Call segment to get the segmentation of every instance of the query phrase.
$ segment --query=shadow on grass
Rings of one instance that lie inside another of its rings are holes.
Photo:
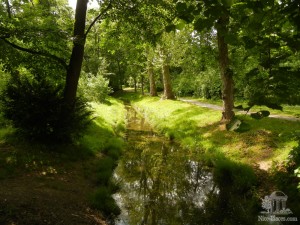
[[[16,178],[30,174],[33,180],[35,176],[48,177],[56,177],[63,176],[65,171],[71,171],[79,176],[84,176],[87,182],[91,182],[93,187],[95,187],[95,191],[89,194],[88,200],[90,201],[91,206],[102,211],[107,216],[116,215],[120,212],[111,195],[119,188],[114,184],[110,180],[122,151],[123,141],[121,137],[117,136],[124,128],[124,125],[105,121],[104,114],[92,120],[83,136],[77,140],[72,144],[65,144],[51,143],[43,144],[25,140],[19,137],[13,132],[9,132],[1,134],[0,147],[0,179],[4,180],[10,178]]]

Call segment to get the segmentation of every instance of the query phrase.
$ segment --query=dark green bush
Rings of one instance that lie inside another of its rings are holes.
[[[112,197],[111,195],[114,194],[106,187],[99,187],[90,197],[90,201],[92,206],[97,209],[99,210],[107,216],[116,216],[120,214],[121,212],[120,208],[118,206],[115,201]]]
[[[91,112],[87,110],[86,102],[78,98],[74,107],[68,107],[64,104],[63,93],[63,89],[62,85],[54,84],[44,79],[36,80],[25,76],[13,75],[9,81],[1,96],[1,100],[3,107],[4,116],[8,119],[12,121],[13,125],[21,135],[34,140],[45,142],[51,141],[60,142],[69,142],[80,135],[90,120],[89,117]]]
[[[255,186],[257,181],[256,178],[255,174],[253,170],[250,166],[224,159],[225,160],[219,160],[217,164],[215,165],[214,174],[214,180],[218,185],[223,187],[228,186],[231,188],[231,192],[236,193],[241,193],[243,194],[251,190],[253,186]]]

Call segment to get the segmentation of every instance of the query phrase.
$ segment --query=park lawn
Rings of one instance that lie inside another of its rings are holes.
[[[55,145],[45,145],[22,140],[14,136],[13,129],[7,122],[1,121],[2,126],[0,132],[0,224],[62,224],[106,224],[104,216],[110,216],[112,212],[118,215],[119,211],[110,195],[118,189],[110,180],[123,146],[122,134],[125,129],[125,109],[122,102],[110,97],[106,104],[94,103],[90,104],[94,112],[93,119],[82,138],[78,139],[75,144]]]
[[[251,108],[251,112],[255,112],[263,110],[267,110],[268,111],[272,114],[277,115],[294,117],[299,118],[300,116],[300,105],[292,105],[282,104],[283,110],[278,110],[269,108],[265,106],[254,106]],[[200,102],[208,103],[213,104],[220,106],[223,104],[221,100],[206,99],[202,98],[188,97],[182,97],[182,99],[191,99],[196,100]],[[247,102],[238,100],[235,101],[235,106],[242,105],[243,107],[247,107]]]
[[[297,144],[293,137],[293,132],[300,129],[300,122],[287,121],[282,119],[268,118],[257,120],[245,115],[240,115],[237,117],[250,125],[250,130],[242,133],[227,131],[224,125],[220,124],[221,112],[189,104],[184,102],[168,100],[162,100],[157,97],[146,97],[138,96],[133,93],[127,93],[124,98],[127,98],[138,111],[144,114],[147,119],[154,127],[156,131],[164,134],[171,139],[177,140],[185,147],[196,150],[203,149],[206,153],[215,154],[221,154],[232,160],[252,165],[257,165],[264,169],[270,168],[272,162],[284,162],[287,158],[290,150]]]

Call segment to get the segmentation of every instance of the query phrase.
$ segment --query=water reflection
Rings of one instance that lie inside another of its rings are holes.
[[[151,129],[151,128],[144,120],[139,118],[138,114],[134,110],[128,109],[128,127],[127,138],[128,146],[116,170],[115,179],[121,184],[122,190],[115,197],[119,203],[122,210],[122,215],[116,225],[134,225],[187,224],[198,224],[199,214],[202,210],[206,199],[212,195],[217,195],[219,190],[213,182],[212,176],[209,169],[205,168],[200,161],[190,160],[194,158],[188,150],[180,149],[175,143],[167,141],[164,137],[157,136]]]
[[[218,167],[208,168],[203,162],[203,154],[194,150],[184,149],[180,148],[176,143],[168,141],[165,137],[158,136],[138,113],[128,106],[128,115],[127,146],[115,172],[115,180],[121,185],[122,190],[114,196],[122,211],[121,217],[114,224],[121,225],[242,225],[249,225],[258,224],[257,215],[260,209],[257,198],[253,195],[250,179],[243,177],[243,171],[243,167],[229,161],[223,161],[223,166],[219,162]]]

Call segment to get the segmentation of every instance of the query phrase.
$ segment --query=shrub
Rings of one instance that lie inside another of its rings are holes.
[[[298,144],[293,148],[289,154],[288,164],[287,166],[287,170],[291,175],[290,175],[292,180],[294,180],[298,183],[298,187],[297,187],[300,191],[300,131],[296,131],[294,132],[295,140],[296,140]],[[298,178],[294,179],[294,176]]]
[[[109,82],[110,81],[102,76],[103,75],[98,74],[95,76],[92,74],[83,74],[79,82],[79,94],[85,98],[90,101],[95,101],[104,102],[107,97],[112,91],[112,89],[108,86]]]
[[[112,216],[116,216],[120,214],[121,212],[120,208],[118,206],[112,196],[111,197],[112,193],[107,187],[99,187],[97,191],[90,196],[90,201],[92,206],[97,209],[101,210],[104,215],[109,216],[112,214]]]
[[[246,193],[246,192],[251,190],[254,185],[255,187],[256,183],[256,178],[255,174],[253,170],[250,166],[239,163],[224,159],[220,159],[216,165],[215,164],[214,177],[214,181],[221,187],[230,186],[232,190],[231,191],[235,193]]]
[[[86,102],[78,98],[74,108],[67,107],[64,103],[63,94],[63,89],[62,85],[56,85],[44,79],[36,80],[25,76],[13,75],[9,81],[1,96],[1,100],[3,107],[4,116],[8,119],[12,121],[13,125],[17,130],[21,134],[28,138],[44,142],[46,141],[69,142],[80,135],[89,122],[89,116],[91,112],[87,110]]]

